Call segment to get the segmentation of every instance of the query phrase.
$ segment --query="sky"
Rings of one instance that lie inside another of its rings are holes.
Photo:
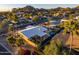
[[[78,4],[32,4],[30,5],[36,8],[43,8],[47,9],[60,7],[71,7],[72,8],[78,6]],[[28,5],[26,4],[0,4],[0,11],[5,11],[12,10],[12,8],[24,7]]]

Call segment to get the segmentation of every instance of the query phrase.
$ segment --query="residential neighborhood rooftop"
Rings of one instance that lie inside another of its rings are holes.
[[[43,32],[47,30],[45,27],[39,26],[34,26],[36,27],[32,27],[22,30],[21,29],[21,33],[22,33],[29,38],[31,38],[33,36],[37,35],[41,37],[47,34],[48,33]]]

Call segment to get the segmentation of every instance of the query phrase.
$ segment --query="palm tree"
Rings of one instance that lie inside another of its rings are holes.
[[[58,39],[55,39],[51,41],[50,44],[46,45],[44,50],[42,51],[46,54],[44,55],[64,55],[68,54],[68,50],[64,49],[63,46],[62,41]]]
[[[2,25],[3,26],[1,22],[0,24],[0,29],[2,29]]]
[[[70,52],[71,54],[71,50],[73,42],[73,37],[75,33],[76,35],[77,31],[78,21],[73,20],[75,19],[71,19],[67,21],[63,23],[62,23],[60,27],[63,27],[64,29],[63,33],[68,34],[68,32],[69,32],[71,36],[71,39],[70,42],[71,40],[70,45]]]
[[[51,21],[50,23],[51,19],[49,16],[48,21],[48,26],[50,29]]]
[[[9,24],[8,29],[10,32],[13,31],[13,25],[11,24]]]

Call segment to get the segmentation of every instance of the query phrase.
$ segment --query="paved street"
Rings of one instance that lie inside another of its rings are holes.
[[[11,49],[8,44],[6,40],[6,36],[0,36],[0,44],[3,45],[11,54]]]

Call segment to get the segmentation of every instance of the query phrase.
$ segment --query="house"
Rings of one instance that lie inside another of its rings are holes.
[[[70,21],[69,20],[69,19],[62,18],[64,19],[61,19],[60,23],[61,21],[61,23],[66,22]]]
[[[18,12],[16,13],[17,17],[23,17],[21,16],[25,13],[23,12]]]
[[[0,23],[5,19],[7,18],[5,16],[1,16],[0,14]]]
[[[14,26],[14,28],[23,28],[30,24],[32,24],[30,23],[32,22],[27,19],[20,17],[22,18],[19,18],[17,22],[15,22],[11,21]]]
[[[79,19],[79,16],[76,16],[75,19]]]
[[[43,38],[49,37],[48,36],[47,32],[46,34],[47,28],[41,26],[37,26],[33,27],[34,26],[30,27],[29,27],[23,30],[18,31],[18,33],[29,45],[33,47],[37,47],[37,44],[32,41],[35,40],[36,40],[37,41]],[[35,38],[36,38],[37,39],[35,39]]]

